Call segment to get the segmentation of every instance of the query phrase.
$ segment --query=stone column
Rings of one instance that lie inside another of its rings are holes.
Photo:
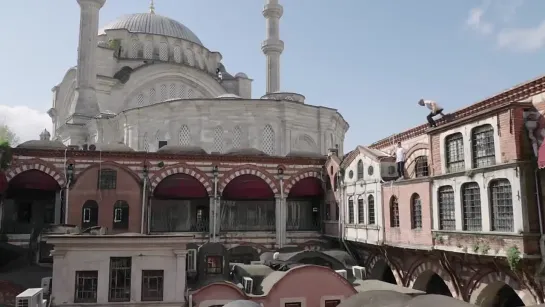
[[[173,251],[176,256],[176,294],[175,298],[176,302],[185,302],[186,278],[186,260],[187,250],[175,250]]]
[[[209,198],[209,235],[211,242],[214,235],[214,227],[216,227],[216,234],[217,232],[217,219],[215,219],[215,206],[216,200],[213,196]],[[214,226],[214,222],[216,222],[216,226]]]
[[[281,195],[275,195],[275,200],[276,232],[276,243],[278,248],[282,248],[285,243],[286,239],[286,216],[285,203],[285,199],[282,199]]]
[[[62,190],[60,190],[56,192],[55,196],[54,215],[54,224],[58,224],[57,225],[62,223],[61,219],[62,219],[61,215],[62,209],[62,200],[61,196]]]
[[[80,24],[77,66],[76,89],[76,94],[77,98],[75,108],[71,112],[77,122],[77,117],[82,117],[86,119],[99,113],[99,109],[96,94],[96,64],[97,41],[99,21],[99,11],[107,0],[78,0],[80,7]]]

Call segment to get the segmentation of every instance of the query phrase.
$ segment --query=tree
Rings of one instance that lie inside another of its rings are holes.
[[[19,140],[18,136],[5,124],[0,124],[0,144],[5,143],[10,144],[8,145],[14,146],[18,144]]]

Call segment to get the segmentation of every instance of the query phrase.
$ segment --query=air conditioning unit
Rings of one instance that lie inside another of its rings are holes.
[[[250,264],[253,265],[259,265],[263,263],[260,261],[251,261]]]
[[[358,279],[363,280],[365,276],[365,268],[360,266],[353,266],[352,269],[352,271],[354,278]]]
[[[46,277],[41,279],[41,284],[43,291],[44,295],[48,296],[49,295],[51,294],[52,284],[52,277]]]
[[[248,294],[252,294],[253,286],[253,279],[249,277],[243,277],[243,283],[244,291]]]
[[[343,278],[347,279],[347,271],[345,270],[336,270],[334,271],[343,277]]]
[[[43,299],[43,288],[29,288],[16,296],[16,307],[44,307],[47,305],[47,301]]]

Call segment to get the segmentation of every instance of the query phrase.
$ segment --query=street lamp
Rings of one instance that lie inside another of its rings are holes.
[[[278,176],[281,181],[283,180],[283,177],[284,171],[282,167],[278,167],[277,172]]]
[[[66,169],[67,181],[69,187],[71,185],[69,184],[73,181],[74,177],[74,166],[73,164],[69,164],[70,165],[67,165]]]

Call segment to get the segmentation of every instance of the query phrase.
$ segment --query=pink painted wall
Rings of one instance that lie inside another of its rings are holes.
[[[268,294],[261,296],[255,296],[249,297],[236,288],[233,284],[221,283],[213,284],[195,292],[193,295],[193,300],[197,307],[203,302],[213,300],[235,300],[239,299],[252,300],[258,303],[263,303],[265,307],[272,306],[281,306],[281,300],[285,298],[296,298],[305,297],[307,307],[315,306],[320,307],[322,300],[326,297],[337,296],[347,298],[357,292],[349,282],[334,271],[325,267],[310,265],[306,265],[293,268],[286,273],[270,290]]]
[[[432,225],[431,214],[430,183],[426,181],[420,182],[400,181],[402,182],[387,183],[382,185],[383,206],[383,210],[385,218],[385,240],[387,244],[394,244],[419,245],[432,246],[433,243],[431,229]],[[420,196],[422,211],[422,228],[418,229],[412,229],[412,213],[411,198],[415,192]],[[390,209],[390,199],[395,195],[398,199],[400,222],[400,226],[395,228],[391,228]]]

